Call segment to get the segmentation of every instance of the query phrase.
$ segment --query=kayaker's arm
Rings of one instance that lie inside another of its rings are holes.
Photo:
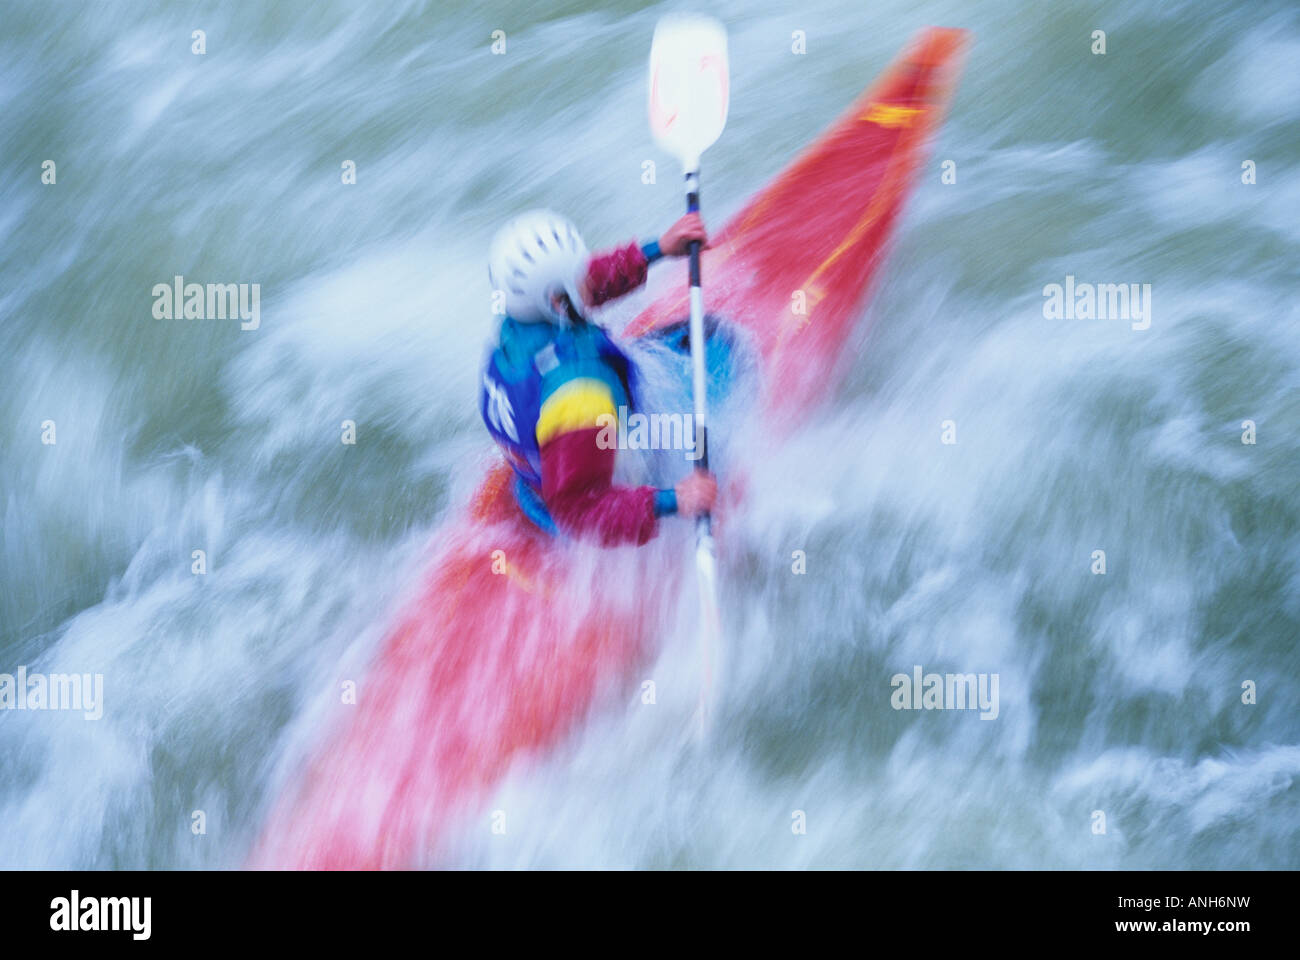
[[[595,307],[624,295],[638,288],[645,282],[649,265],[664,256],[682,256],[687,252],[690,243],[697,240],[707,245],[707,232],[698,213],[685,214],[659,238],[642,245],[634,241],[621,248],[591,257],[582,296],[587,307]]]
[[[675,498],[670,502],[652,487],[619,487],[612,484],[617,448],[609,440],[608,423],[617,421],[616,399],[609,380],[599,377],[582,377],[571,380],[550,395],[542,405],[535,427],[541,470],[541,494],[548,513],[560,529],[574,538],[595,540],[607,546],[630,543],[643,544],[656,534],[658,515],[676,510]]]
[[[643,544],[655,536],[659,517],[679,513],[691,517],[711,509],[717,491],[712,475],[694,472],[672,489],[614,486],[613,479],[617,449],[607,442],[609,418],[617,417],[613,397],[607,386],[597,379],[582,379],[545,402],[536,428],[540,453],[543,501],[549,514],[559,528],[575,538],[596,540],[604,545]]]
[[[634,241],[625,246],[606,253],[593,256],[590,261],[585,284],[582,293],[586,307],[595,307],[625,295],[641,286],[646,280],[648,264],[659,255],[657,245],[653,243],[640,246]]]
[[[561,434],[542,448],[541,455],[544,500],[548,511],[561,530],[572,537],[595,540],[606,546],[634,543],[643,544],[657,535],[658,516],[677,511],[674,491],[660,491],[651,486],[621,487],[612,484],[616,449],[601,449],[596,442],[600,430],[596,427]]]
[[[557,438],[542,449],[543,494],[548,511],[559,527],[572,537],[596,540],[606,547],[632,543],[640,545],[655,537],[659,517],[679,514],[690,517],[712,510],[716,496],[716,480],[712,474],[692,471],[675,488],[659,489],[650,486],[620,487],[612,484],[616,450],[599,448],[596,441],[599,430],[571,431]]]

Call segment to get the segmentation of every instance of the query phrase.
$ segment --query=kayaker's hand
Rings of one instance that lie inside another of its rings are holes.
[[[717,494],[717,481],[712,473],[696,470],[691,473],[675,486],[678,514],[685,517],[694,517],[713,510]]]
[[[682,256],[688,253],[689,244],[693,241],[699,241],[704,248],[708,246],[707,231],[699,213],[687,213],[672,225],[659,239],[660,251],[667,256]]]

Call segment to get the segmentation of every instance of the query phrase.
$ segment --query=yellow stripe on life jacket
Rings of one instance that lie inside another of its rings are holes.
[[[597,417],[617,414],[611,389],[606,383],[594,378],[577,378],[564,384],[553,392],[541,406],[536,428],[536,438],[539,447],[545,446],[549,441],[558,435],[578,430],[598,427]]]

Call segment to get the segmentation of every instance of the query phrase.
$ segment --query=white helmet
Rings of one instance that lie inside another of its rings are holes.
[[[551,299],[558,294],[566,294],[572,307],[581,315],[585,309],[580,291],[589,263],[588,250],[573,223],[566,218],[548,210],[534,210],[520,215],[509,222],[498,231],[492,243],[489,256],[489,278],[493,288],[504,292],[506,312],[520,322],[548,321],[562,323],[569,321],[568,311],[556,311]]]

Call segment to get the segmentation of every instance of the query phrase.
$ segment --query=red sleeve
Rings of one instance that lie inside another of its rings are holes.
[[[617,298],[635,289],[646,281],[648,263],[640,245],[634,241],[625,246],[607,253],[593,256],[589,263],[587,278],[587,292],[590,299],[589,306],[596,306]]]
[[[657,533],[657,517],[655,511],[655,487],[620,487],[611,485],[617,449],[602,449],[597,443],[598,427],[559,434],[541,449],[543,497],[549,512],[561,530],[574,537],[595,540],[606,546],[634,543],[641,546]]]

